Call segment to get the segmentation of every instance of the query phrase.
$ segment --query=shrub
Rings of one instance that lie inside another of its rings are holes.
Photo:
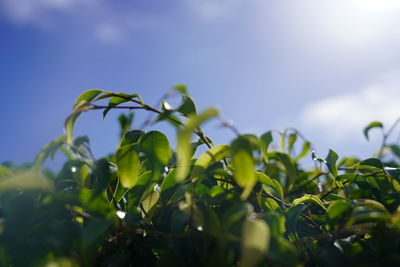
[[[198,114],[194,102],[183,85],[174,88],[183,100],[177,109],[170,107],[164,98],[160,106],[155,108],[144,103],[139,95],[90,90],[80,95],[74,105],[72,114],[65,121],[66,135],[56,139],[43,148],[31,165],[17,166],[7,163],[0,164],[0,266],[336,266],[340,264],[362,266],[388,266],[400,263],[400,191],[399,146],[386,143],[392,128],[383,134],[383,142],[376,158],[361,160],[349,157],[340,157],[331,149],[324,160],[316,154],[311,143],[296,130],[289,128],[282,132],[269,131],[260,136],[241,134],[231,125],[222,120],[223,124],[233,130],[237,136],[228,144],[214,145],[211,139],[205,135],[201,127],[208,120],[219,119],[217,109],[211,108]],[[73,138],[73,126],[82,112],[101,109],[104,117],[111,109],[123,109],[130,112],[119,117],[121,137],[118,149],[105,158],[95,159],[91,153],[88,136]],[[168,137],[161,132],[131,129],[134,111],[146,110],[156,116],[146,121],[148,125],[162,121],[170,123],[177,131],[176,150],[171,149]],[[57,175],[43,168],[43,163],[58,151],[64,152],[68,159]],[[309,154],[314,161],[314,166],[302,167],[300,161]],[[372,128],[384,128],[380,122],[373,122],[364,129],[365,137]],[[195,152],[202,146],[205,153]]]

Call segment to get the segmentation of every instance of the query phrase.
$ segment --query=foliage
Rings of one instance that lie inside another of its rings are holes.
[[[204,123],[218,117],[218,111],[212,107],[199,114],[184,85],[179,85],[174,92],[182,97],[182,103],[175,109],[166,102],[171,94],[167,94],[157,109],[145,104],[139,95],[90,90],[80,95],[74,105],[72,114],[65,121],[66,135],[56,139],[44,147],[31,165],[15,166],[7,161],[0,166],[0,266],[335,266],[341,264],[363,266],[391,266],[400,263],[400,186],[399,145],[386,143],[394,127],[385,132],[381,122],[374,122],[366,127],[364,133],[367,138],[370,130],[377,127],[383,130],[383,143],[376,157],[364,160],[348,157],[340,157],[331,149],[325,159],[319,157],[310,142],[297,130],[289,128],[282,132],[270,131],[260,136],[241,134],[231,125],[220,119],[222,123],[236,133],[237,137],[228,144],[214,145],[201,128]],[[121,139],[116,152],[98,160],[93,157],[87,136],[73,138],[73,128],[79,116],[85,111],[101,109],[105,117],[110,110],[129,110],[128,115],[120,115]],[[176,149],[172,149],[168,137],[161,132],[131,129],[133,115],[139,110],[145,110],[156,116],[145,121],[146,126],[163,121],[169,122],[177,131]],[[43,163],[58,151],[64,152],[69,159],[57,174],[43,168]],[[299,162],[309,154],[316,164],[305,168]],[[196,152],[200,146],[205,150],[203,154]]]

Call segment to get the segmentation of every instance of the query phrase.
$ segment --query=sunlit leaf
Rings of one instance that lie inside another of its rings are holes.
[[[190,143],[192,134],[201,124],[214,117],[218,115],[218,111],[214,108],[210,108],[198,115],[193,115],[189,117],[189,119],[184,126],[178,133],[176,154],[177,152],[177,168],[178,166],[176,177],[177,181],[183,181],[186,177],[189,171],[190,163],[190,158],[192,153]]]
[[[168,139],[163,133],[156,131],[150,131],[142,136],[140,143],[140,149],[145,155],[150,164],[153,175],[161,175],[164,168],[168,163],[171,157],[171,151]]]
[[[295,141],[296,143],[297,138],[297,134],[293,133],[289,135],[288,140],[288,151],[291,152],[293,148]]]
[[[336,219],[340,216],[349,211],[353,208],[353,205],[347,200],[338,200],[329,205],[329,206],[327,210],[327,214],[330,220],[334,220]]]
[[[4,177],[0,180],[0,192],[12,190],[44,190],[48,191],[53,189],[53,182],[48,179],[40,172],[35,170],[28,170],[24,171],[20,171],[10,176]]]
[[[179,92],[183,95],[187,95],[186,96],[188,95],[188,91],[185,85],[181,84],[179,84],[175,86],[174,89]]]
[[[306,140],[303,144],[302,149],[298,156],[296,157],[296,161],[300,160],[301,159],[306,156],[309,152],[310,151],[311,143],[307,141]]]
[[[229,145],[220,145],[213,147],[207,151],[202,154],[195,162],[192,170],[191,173],[190,179],[194,179],[204,172],[207,168],[213,164],[218,162],[227,157],[230,155]]]
[[[270,230],[268,226],[265,221],[258,219],[248,219],[243,223],[241,243],[242,246],[240,263],[239,266],[247,267],[258,266],[259,262],[264,258],[269,248],[270,238]]]
[[[292,201],[293,206],[294,205],[297,205],[301,203],[306,203],[310,202],[314,203],[318,205],[325,210],[326,210],[326,208],[325,206],[318,196],[309,194],[305,194],[303,197],[297,198]]]
[[[256,172],[258,180],[260,183],[271,187],[278,193],[278,197],[283,200],[284,196],[284,192],[282,187],[280,183],[276,180],[272,179],[267,175],[264,173],[260,172]]]
[[[127,145],[122,147],[117,151],[116,156],[116,164],[118,168],[118,172],[119,180],[122,186],[126,188],[132,188],[137,182],[139,177],[140,165],[140,161],[138,152],[133,148],[133,145]]]
[[[74,124],[81,113],[81,111],[87,110],[86,109],[84,104],[89,103],[93,100],[100,94],[104,91],[101,90],[93,89],[94,90],[90,90],[86,91],[79,96],[76,100],[74,105],[73,112],[66,120],[65,123],[65,127],[67,138],[67,143],[70,144],[72,143],[73,133]]]
[[[243,192],[241,196],[242,199],[246,199],[249,195],[256,182],[257,178],[255,170],[255,160],[252,155],[252,146],[249,140],[246,138],[240,136],[234,140],[231,145],[232,163],[234,168],[234,178],[236,182],[239,186],[243,188]]]
[[[268,148],[269,144],[273,141],[273,137],[271,131],[269,131],[265,133],[260,137],[261,149],[261,151],[264,157],[264,160],[267,161],[268,161]]]

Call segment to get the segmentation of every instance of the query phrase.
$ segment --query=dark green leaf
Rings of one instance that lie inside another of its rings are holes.
[[[328,154],[325,160],[328,168],[333,177],[336,178],[338,175],[338,173],[336,165],[337,159],[338,161],[338,156],[335,151],[334,151],[330,149]]]

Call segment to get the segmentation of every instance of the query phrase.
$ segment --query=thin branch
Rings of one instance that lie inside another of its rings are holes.
[[[377,156],[378,156],[379,159],[381,159],[383,155],[383,151],[386,145],[387,140],[391,133],[400,122],[400,118],[398,118],[393,124],[389,130],[385,133],[383,134],[382,143],[379,151]]]

